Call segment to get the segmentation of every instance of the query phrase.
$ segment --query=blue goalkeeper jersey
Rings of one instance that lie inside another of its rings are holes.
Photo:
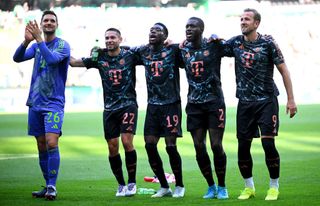
[[[20,62],[34,58],[34,63],[29,94],[26,105],[36,110],[59,109],[63,110],[65,103],[65,86],[67,77],[67,73],[70,57],[70,47],[68,43],[60,38],[56,37],[55,39],[49,42],[34,43],[28,49],[22,45],[19,46],[16,51],[13,58],[15,62]]]
[[[278,96],[279,92],[273,79],[274,65],[278,65],[285,62],[282,53],[274,40],[271,36],[264,36],[259,34],[258,39],[252,42],[245,41],[243,35],[235,36],[226,42],[226,56],[235,57],[235,68],[237,89],[236,92],[236,97],[243,101],[260,101],[274,96]]]
[[[187,43],[181,50],[182,57],[185,65],[186,74],[188,81],[189,86],[188,95],[188,103],[199,104],[217,100],[224,100],[223,93],[221,85],[221,78],[220,71],[221,59],[224,53],[224,48],[222,42],[212,42],[208,43],[206,39],[202,39],[201,47],[196,49],[191,46],[191,43]]]
[[[152,51],[149,45],[136,48],[140,57],[145,68],[145,74],[147,86],[148,98],[148,104],[157,105],[165,105],[181,101],[180,98],[180,84],[179,67],[182,63],[180,52],[178,45],[172,45],[165,47],[158,51]]]
[[[128,106],[133,105],[137,105],[135,86],[136,80],[135,67],[139,62],[139,58],[132,51],[122,48],[118,56],[109,56],[107,51],[100,51],[97,61],[93,61],[91,57],[87,58],[82,58],[84,65],[88,68],[98,68],[102,82],[104,98],[104,110],[109,111],[116,110]]]

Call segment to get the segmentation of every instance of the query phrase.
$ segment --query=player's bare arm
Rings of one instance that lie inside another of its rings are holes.
[[[297,112],[297,107],[294,98],[292,84],[290,73],[285,63],[283,63],[276,66],[280,73],[281,73],[285,88],[286,89],[287,97],[286,113],[288,113],[290,114],[290,118],[294,117]]]
[[[82,59],[77,59],[72,56],[70,56],[70,60],[69,65],[73,67],[85,67],[84,63],[83,63]]]

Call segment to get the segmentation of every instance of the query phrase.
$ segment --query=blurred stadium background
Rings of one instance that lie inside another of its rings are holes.
[[[320,0],[288,0],[250,1],[246,0],[236,1],[201,0],[72,0],[8,0],[0,2],[0,37],[1,41],[0,54],[0,112],[27,112],[26,102],[32,70],[33,61],[18,64],[13,62],[12,57],[17,46],[23,41],[24,27],[27,21],[35,19],[40,22],[42,11],[46,9],[54,10],[58,14],[59,26],[58,35],[68,41],[72,48],[72,56],[79,58],[89,55],[89,51],[94,45],[96,39],[98,39],[100,46],[104,47],[104,31],[110,27],[116,27],[120,29],[124,38],[123,45],[134,46],[148,43],[149,28],[156,22],[161,22],[167,25],[170,39],[178,43],[184,39],[185,23],[190,16],[200,16],[205,22],[205,37],[213,33],[226,39],[240,33],[239,16],[246,7],[256,8],[262,15],[262,21],[258,32],[265,34],[270,34],[275,38],[283,52],[293,80],[295,96],[297,104],[320,104],[320,60],[319,55],[316,51],[320,46],[320,27],[316,26],[320,20]],[[66,111],[99,111],[103,109],[101,81],[97,70],[93,69],[88,71],[84,68],[70,68],[67,82],[66,97]],[[235,81],[233,63],[233,59],[224,58],[222,64],[222,82],[227,106],[232,106],[236,105],[235,92]],[[140,109],[144,109],[146,105],[146,90],[143,67],[137,67],[137,92]],[[275,79],[280,91],[279,104],[286,104],[286,94],[279,72],[275,71]],[[187,92],[187,84],[184,71],[181,69],[181,93],[183,104],[185,104]]]

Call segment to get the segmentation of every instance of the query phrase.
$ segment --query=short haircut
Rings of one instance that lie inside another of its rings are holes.
[[[117,29],[112,27],[113,28],[108,28],[105,32],[105,33],[109,31],[114,31],[115,32],[120,36],[121,36],[121,32]]]
[[[261,22],[261,17],[260,13],[256,10],[251,8],[247,8],[243,10],[245,11],[243,12],[251,12],[255,15],[253,17],[255,21],[257,21]]]
[[[190,20],[194,20],[198,22],[199,26],[203,33],[204,29],[205,25],[204,27],[204,21],[200,18],[196,17],[192,17],[188,19]]]
[[[155,25],[161,25],[159,26],[163,27],[164,32],[167,37],[168,35],[168,30],[166,26],[162,23],[158,22],[159,23],[155,23]]]
[[[47,11],[44,11],[41,18],[41,23],[45,15],[54,15],[56,17],[56,21],[58,22],[58,18],[54,11],[49,10],[45,10]]]

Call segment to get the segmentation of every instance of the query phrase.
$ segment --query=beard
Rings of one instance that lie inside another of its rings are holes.
[[[42,32],[46,35],[53,35],[55,32],[55,30],[51,31],[44,31]]]
[[[246,31],[242,31],[243,36],[244,35],[248,35],[254,31],[255,30],[244,30]]]
[[[108,51],[112,51],[110,52],[115,51],[120,47],[118,46],[119,47],[114,46],[110,47],[106,47],[107,52]]]
[[[248,35],[254,32],[255,30],[255,28],[246,26],[247,27],[242,28],[244,29],[241,28],[242,34],[244,35]]]

